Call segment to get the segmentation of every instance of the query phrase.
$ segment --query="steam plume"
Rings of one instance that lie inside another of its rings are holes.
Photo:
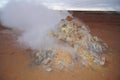
[[[60,20],[64,18],[68,15],[69,15],[69,13],[64,11],[64,12],[50,10],[45,7],[41,4],[35,4],[34,1],[32,0],[33,2],[29,2],[28,0],[11,0],[2,8],[1,15],[0,19],[2,23],[2,25],[3,25],[7,27],[14,29],[12,30],[17,30],[22,31],[21,36],[19,36],[17,41],[20,43],[24,44],[24,46],[30,47],[32,49],[37,49],[45,47],[53,47],[55,43],[55,41],[51,38],[48,36],[48,32],[49,32],[54,29]]]

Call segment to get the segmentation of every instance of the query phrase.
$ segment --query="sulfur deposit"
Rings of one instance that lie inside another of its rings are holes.
[[[58,45],[60,45],[60,47],[56,47],[48,50],[41,50],[41,49],[35,53],[34,54],[34,63],[39,64],[45,67],[46,70],[49,71],[53,70],[55,68],[61,69],[66,68],[70,68],[71,66],[75,66],[76,63],[81,65],[88,66],[97,65],[101,66],[105,64],[106,58],[102,55],[108,51],[108,47],[106,43],[105,43],[100,39],[96,36],[91,35],[90,30],[86,25],[80,22],[76,19],[73,18],[69,16],[65,19],[62,19],[60,23],[56,26],[59,26],[54,30],[48,33],[51,37],[58,41]],[[67,47],[69,48],[64,48]],[[68,46],[65,46],[66,45]]]

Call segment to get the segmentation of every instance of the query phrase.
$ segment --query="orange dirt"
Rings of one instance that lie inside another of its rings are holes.
[[[15,41],[15,40],[11,34],[4,33],[0,33],[0,80],[120,80],[120,40],[120,14],[111,13],[106,14],[102,13],[94,13],[86,12],[88,13],[75,12],[74,15],[75,17],[79,18],[89,26],[93,35],[95,35],[104,40],[104,42],[106,42],[110,48],[112,52],[112,54],[110,54],[107,56],[105,57],[107,58],[106,65],[101,68],[102,67],[97,67],[93,69],[88,67],[76,67],[75,70],[59,71],[46,72],[40,67],[39,66],[31,67],[29,65],[31,61],[31,60],[28,55],[33,51],[29,49],[21,49]],[[0,25],[0,31],[4,30],[7,28],[2,28]]]

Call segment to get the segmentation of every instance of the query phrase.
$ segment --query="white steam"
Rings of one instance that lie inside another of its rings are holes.
[[[58,24],[60,20],[64,18],[68,15],[70,14],[66,12],[63,12],[50,10],[45,7],[41,4],[37,5],[39,4],[34,4],[32,1],[32,3],[27,0],[21,1],[12,0],[8,2],[5,7],[2,8],[0,19],[1,19],[2,25],[6,26],[7,27],[12,28],[14,30],[18,30],[22,31],[21,36],[18,37],[18,42],[24,44],[25,47],[26,45],[31,48],[34,49],[38,49],[42,47],[52,47],[55,42],[53,39],[48,36],[48,32],[49,32],[53,29],[54,29],[57,24]]]

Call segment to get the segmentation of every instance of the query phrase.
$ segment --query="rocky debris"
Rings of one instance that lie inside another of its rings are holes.
[[[69,51],[61,49],[57,49],[57,50],[54,60],[54,65],[58,67],[62,67],[60,68],[64,67],[68,67],[73,64],[73,57],[70,53]]]
[[[41,65],[39,64],[43,65],[47,72],[48,71],[52,71],[53,66],[55,68],[64,69],[62,68],[67,67],[71,65],[72,65],[73,61],[73,57],[72,56],[68,51],[61,49],[55,49],[53,50],[49,50],[39,51],[35,53],[33,53],[34,55],[34,61],[33,62],[37,65]]]
[[[105,57],[100,58],[98,59],[99,58],[95,59],[94,58],[94,62],[98,64],[103,65],[105,64]]]
[[[105,57],[104,59],[101,55],[106,52],[108,48],[107,44],[102,41],[102,40],[95,36],[92,36],[90,33],[90,29],[85,25],[81,24],[77,21],[73,19],[73,20],[70,19],[69,21],[64,19],[64,20],[61,21],[59,27],[58,26],[58,31],[53,32],[53,37],[57,38],[59,40],[64,41],[64,42],[69,44],[69,46],[71,46],[76,52],[78,56],[78,57],[82,58],[83,61],[86,61],[90,63],[96,63],[100,65],[104,65],[105,61]]]
[[[102,56],[108,49],[108,48],[107,44],[102,41],[102,40],[95,36],[92,36],[90,33],[90,29],[85,25],[81,23],[77,20],[69,16],[67,19],[62,19],[60,23],[58,24],[58,28],[54,31],[50,32],[50,36],[62,42],[64,47],[64,43],[68,45],[75,53],[76,56],[77,54],[77,62],[80,63],[85,66],[92,65],[92,64],[103,65],[105,64],[105,58],[106,57]],[[62,69],[66,67],[68,67],[74,64],[74,60],[73,57],[70,52],[62,48],[53,48],[55,49],[47,50],[41,50],[35,53],[34,52],[35,63],[37,64],[41,64],[45,66],[50,66],[46,68],[46,71],[52,71],[52,68],[50,67],[56,66]]]

